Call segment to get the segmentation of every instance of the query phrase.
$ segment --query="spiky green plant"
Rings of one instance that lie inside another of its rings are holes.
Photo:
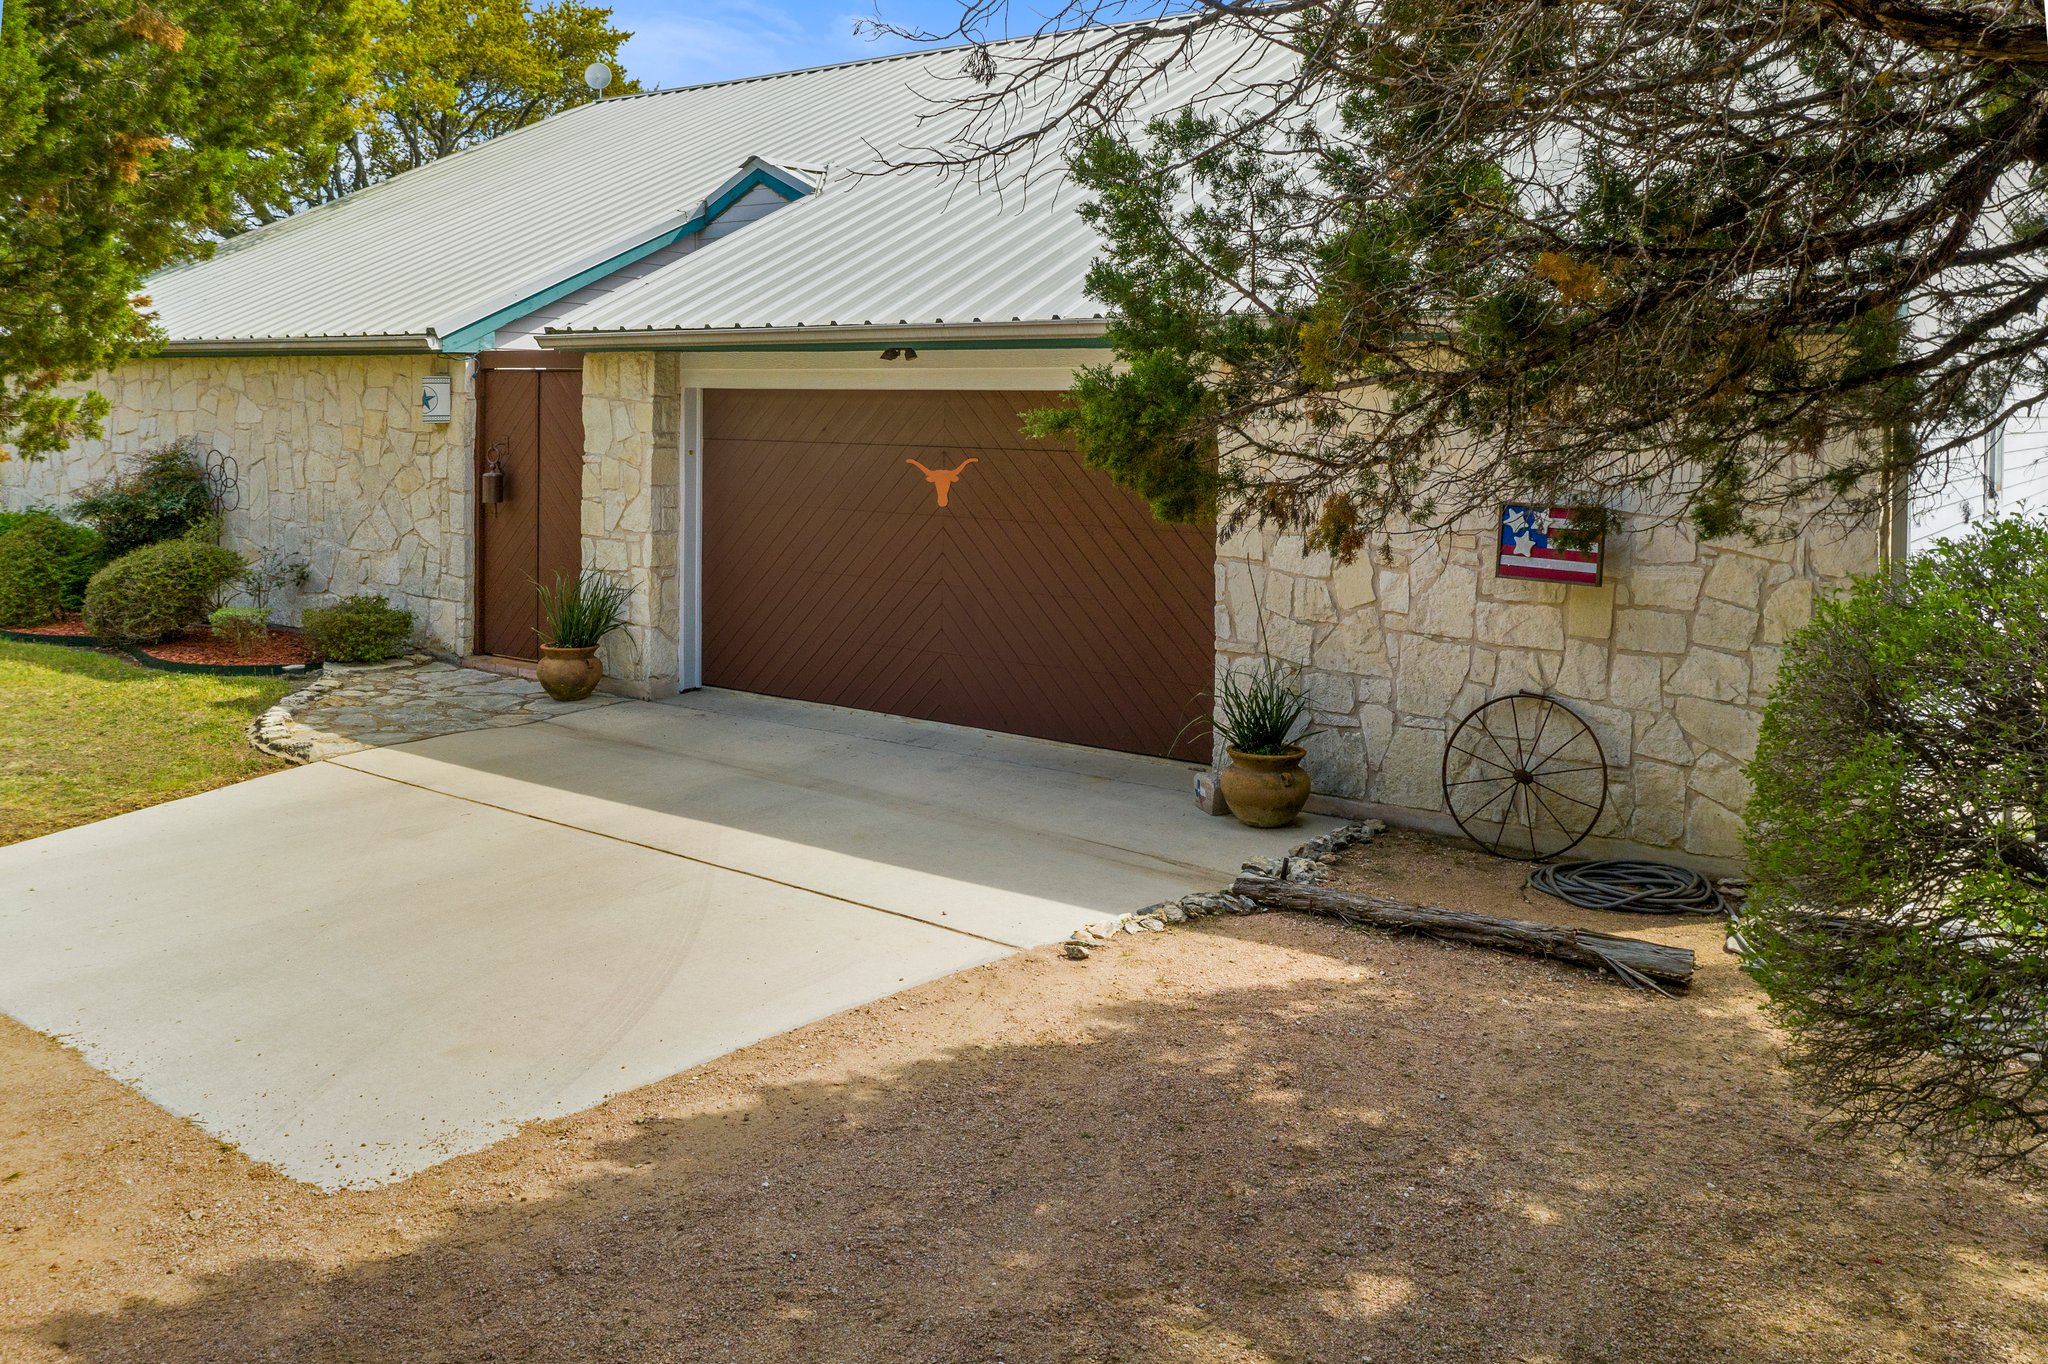
[[[595,647],[606,635],[627,623],[631,589],[621,580],[610,574],[596,571],[582,573],[572,579],[558,574],[552,587],[537,584],[545,641],[555,648]]]
[[[1253,755],[1275,755],[1292,748],[1295,731],[1309,707],[1297,671],[1266,655],[1246,667],[1229,666],[1223,673],[1217,684],[1214,729],[1230,749]]]

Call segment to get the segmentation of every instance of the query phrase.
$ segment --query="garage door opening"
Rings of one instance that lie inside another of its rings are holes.
[[[1064,445],[1024,437],[1017,414],[1058,400],[1049,393],[713,391],[704,397],[702,631],[704,684],[1133,752],[1207,760],[1210,739],[1202,724],[1213,673],[1214,527],[1169,526]]]

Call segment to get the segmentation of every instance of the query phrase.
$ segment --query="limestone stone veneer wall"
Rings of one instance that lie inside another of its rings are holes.
[[[583,379],[585,450],[582,512],[583,566],[621,576],[632,589],[629,624],[607,640],[600,654],[611,686],[641,696],[673,695],[677,690],[680,607],[679,545],[682,396],[679,359],[674,353],[593,353],[585,356]]]
[[[1686,530],[1629,517],[1609,539],[1605,583],[1597,589],[1496,578],[1490,520],[1433,537],[1394,537],[1391,563],[1367,556],[1344,568],[1302,552],[1300,537],[1248,531],[1221,544],[1217,571],[1219,666],[1257,654],[1261,619],[1273,655],[1301,665],[1320,733],[1308,740],[1316,789],[1400,822],[1453,829],[1441,800],[1441,763],[1449,727],[1481,702],[1524,689],[1548,691],[1585,717],[1601,740],[1612,773],[1609,805],[1585,849],[1589,856],[1634,850],[1711,867],[1733,865],[1741,856],[1740,812],[1749,791],[1741,766],[1754,754],[1760,714],[1788,634],[1809,618],[1815,596],[1879,565],[1881,539],[1875,528],[1824,526],[1781,544],[1700,543]]]
[[[303,606],[326,604],[352,592],[377,592],[416,614],[421,642],[443,653],[465,652],[470,633],[469,586],[472,574],[471,395],[463,361],[446,356],[339,356],[157,359],[130,363],[97,383],[113,405],[102,436],[40,461],[0,462],[0,507],[63,506],[142,449],[186,435],[235,459],[239,476],[239,506],[226,519],[229,546],[253,554],[272,549],[310,564],[310,590],[303,598],[273,603],[279,620],[292,623]],[[428,424],[419,418],[420,379],[430,372],[453,376],[454,420]]]

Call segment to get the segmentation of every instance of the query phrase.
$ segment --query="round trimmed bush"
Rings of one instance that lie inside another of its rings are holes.
[[[158,641],[201,620],[217,597],[247,568],[243,557],[220,547],[194,540],[170,540],[140,548],[113,561],[92,576],[85,593],[83,612],[89,630],[103,640],[149,644]]]
[[[1752,889],[1739,926],[1746,964],[1792,1037],[1791,1059],[1851,1124],[1985,1167],[2040,1173],[2034,1159],[2048,1152],[2048,740],[2048,522],[2003,518],[1913,559],[1901,571],[1862,578],[1846,596],[1818,604],[1811,624],[1790,641],[1762,722],[1747,818]]]
[[[413,613],[390,606],[382,596],[363,594],[345,598],[332,607],[307,610],[303,617],[303,630],[322,658],[339,663],[370,663],[386,660],[398,654],[411,637],[414,624]]]
[[[87,527],[76,526],[47,511],[10,515],[0,531],[0,627],[44,624],[63,611],[79,608],[89,578],[102,562],[99,537]]]

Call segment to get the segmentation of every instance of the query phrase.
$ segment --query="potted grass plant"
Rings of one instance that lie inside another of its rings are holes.
[[[1213,726],[1224,743],[1230,761],[1219,774],[1219,784],[1232,815],[1251,827],[1280,827],[1295,821],[1311,795],[1311,779],[1300,767],[1307,751],[1294,741],[1308,705],[1297,673],[1267,655],[1248,666],[1227,668],[1218,682]]]
[[[536,677],[548,694],[558,701],[575,701],[589,697],[603,677],[603,667],[595,654],[604,637],[626,623],[630,592],[625,583],[607,573],[585,572],[572,579],[557,575],[553,587],[538,585],[543,639]]]

